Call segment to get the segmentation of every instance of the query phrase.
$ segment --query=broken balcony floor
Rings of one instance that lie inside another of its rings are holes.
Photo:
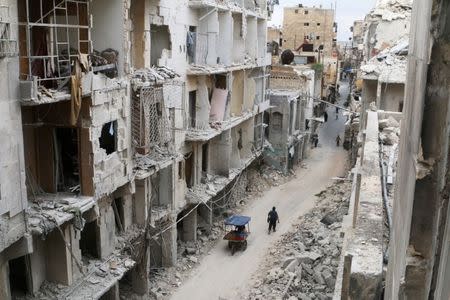
[[[84,300],[89,299],[98,299],[112,287],[130,270],[135,266],[136,262],[126,255],[115,253],[108,257],[105,261],[95,260],[90,260],[86,271],[84,275],[70,286],[65,286],[60,284],[45,282],[35,297],[26,297],[27,300],[48,299]]]
[[[135,159],[135,169],[136,179],[142,180],[154,174],[160,170],[170,166],[177,157],[177,155],[171,154],[167,152],[162,151],[158,150],[154,151],[155,147],[152,151],[152,153],[146,155],[136,154]]]
[[[29,204],[28,217],[29,229],[32,234],[45,234],[51,231],[57,227],[73,219],[78,214],[81,218],[81,214],[89,210],[95,205],[95,201],[93,197],[79,196],[67,193],[60,193],[56,194],[42,194],[35,197],[34,201]]]
[[[186,133],[186,141],[191,142],[199,142],[206,141],[210,140],[219,135],[224,131],[228,130],[234,127],[239,125],[244,122],[255,116],[255,113],[251,112],[245,112],[242,116],[232,117],[229,119],[221,122],[217,122],[213,123],[213,127],[209,129],[204,130],[194,129],[189,129]]]
[[[261,156],[262,152],[261,150],[255,152],[251,157],[245,160],[240,168],[236,168],[230,169],[230,173],[228,177],[220,176],[216,175],[209,178],[208,183],[198,184],[188,190],[186,194],[186,199],[187,203],[195,204],[202,203],[206,203],[214,197],[220,192],[229,184],[235,179],[257,158]]]

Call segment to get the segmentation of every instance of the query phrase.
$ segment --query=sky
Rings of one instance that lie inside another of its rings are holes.
[[[295,6],[299,4],[303,4],[303,6],[317,6],[322,5],[323,8],[331,8],[331,5],[335,6],[335,1],[337,6],[336,15],[336,20],[338,24],[338,41],[348,41],[348,39],[351,35],[350,28],[355,20],[363,19],[364,17],[375,5],[376,0],[283,0],[279,0],[280,4],[275,6],[274,13],[270,22],[269,25],[276,25],[281,26],[283,21],[283,6]]]

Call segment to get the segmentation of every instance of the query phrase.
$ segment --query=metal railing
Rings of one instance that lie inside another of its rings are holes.
[[[89,0],[53,0],[53,6],[45,12],[44,0],[25,0],[26,4],[26,21],[19,23],[19,27],[23,28],[26,36],[25,51],[20,51],[27,54],[21,58],[27,60],[27,73],[22,70],[22,79],[30,80],[32,78],[37,76],[38,85],[45,81],[59,81],[61,86],[61,81],[66,82],[72,73],[72,62],[79,57],[80,53],[90,54],[92,49],[92,44],[90,36]],[[48,34],[43,36],[36,33],[38,28],[43,28],[47,30]]]

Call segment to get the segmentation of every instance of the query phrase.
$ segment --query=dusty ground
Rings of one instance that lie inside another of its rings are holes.
[[[291,231],[286,234],[270,249],[268,258],[254,275],[254,280],[248,284],[252,287],[245,299],[256,300],[276,299],[303,300],[321,299],[326,300],[332,299],[340,258],[343,240],[340,234],[340,229],[342,225],[343,216],[348,213],[349,201],[352,183],[348,180],[339,180],[317,195],[318,199],[315,207],[299,219],[299,223],[292,226]]]
[[[252,217],[251,228],[251,234],[248,241],[248,249],[244,252],[237,252],[234,256],[230,255],[227,245],[224,241],[219,241],[208,255],[204,257],[197,268],[193,269],[191,277],[176,290],[171,299],[194,299],[198,300],[225,299],[242,299],[250,287],[252,276],[267,259],[270,247],[276,243],[284,233],[288,232],[299,217],[305,214],[315,206],[316,199],[315,194],[319,193],[333,182],[333,177],[340,176],[346,176],[346,152],[341,148],[335,147],[335,139],[337,134],[343,135],[344,118],[341,114],[337,121],[334,117],[334,108],[329,108],[328,113],[330,117],[328,122],[321,128],[319,135],[319,148],[312,149],[309,158],[305,161],[307,168],[297,168],[295,176],[291,181],[274,188],[257,198],[244,209],[243,213]],[[268,235],[266,219],[268,212],[272,206],[276,206],[281,222],[275,234]],[[342,86],[341,90],[342,98],[346,97],[346,86]]]

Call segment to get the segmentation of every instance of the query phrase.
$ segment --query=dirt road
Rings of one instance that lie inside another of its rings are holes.
[[[245,210],[243,214],[253,217],[250,227],[251,232],[248,242],[248,249],[244,252],[239,251],[232,257],[225,241],[220,241],[203,260],[190,279],[185,282],[173,295],[171,299],[180,300],[192,299],[199,300],[238,299],[247,289],[252,276],[266,257],[269,248],[281,235],[289,230],[294,222],[314,206],[315,202],[315,194],[319,192],[332,182],[332,176],[344,176],[346,153],[341,147],[337,148],[335,144],[335,139],[338,132],[343,139],[344,118],[340,112],[338,120],[335,120],[335,108],[328,108],[329,119],[319,131],[319,147],[311,150],[309,158],[305,161],[308,169],[298,168],[296,178],[283,185],[273,188],[263,196],[254,200]],[[281,220],[276,233],[268,235],[266,219],[268,211],[275,205]],[[347,96],[348,85],[342,84],[341,88],[342,100]]]

